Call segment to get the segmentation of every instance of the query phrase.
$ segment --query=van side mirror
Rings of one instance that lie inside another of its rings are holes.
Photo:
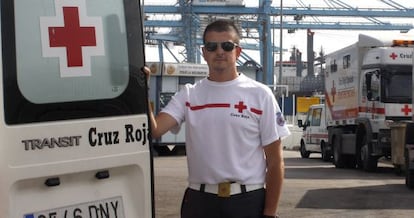
[[[303,127],[303,122],[302,124],[303,121],[302,120],[298,120],[298,125],[299,127]]]
[[[372,77],[372,73],[369,73],[365,74],[365,83],[367,91],[367,99],[370,100],[372,99],[371,81]]]
[[[310,123],[307,121],[304,122],[304,124],[302,120],[298,120],[298,126],[302,128],[304,129],[302,130],[306,130],[306,127],[309,126]]]

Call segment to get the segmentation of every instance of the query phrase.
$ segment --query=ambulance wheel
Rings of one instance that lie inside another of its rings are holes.
[[[414,189],[414,170],[409,168],[409,158],[408,149],[406,148],[404,149],[405,155],[405,169],[406,167],[405,176],[405,183],[408,189]]]
[[[362,168],[363,170],[368,172],[372,172],[376,171],[378,162],[378,158],[374,156],[370,155],[371,153],[370,149],[368,145],[369,144],[366,144],[362,146],[361,151],[361,155],[360,153]]]
[[[333,146],[333,162],[336,168],[344,168],[345,166],[345,157],[342,153],[341,148],[342,145],[341,144],[342,138],[341,131],[334,131],[337,133],[334,135]]]
[[[405,181],[406,185],[409,189],[414,189],[414,170],[407,170],[406,173]]]
[[[404,150],[405,164],[405,170],[406,168],[405,175],[405,181],[407,188],[412,189],[414,189],[414,169],[410,169],[410,156],[409,151],[406,146]],[[406,131],[405,140],[406,145],[413,144],[414,144],[414,138],[412,135],[412,133],[414,129],[414,124],[412,123],[408,123],[406,127]]]
[[[322,142],[321,145],[321,156],[323,161],[327,162],[331,160],[331,155],[327,148],[327,146],[325,142]]]
[[[302,140],[300,148],[300,153],[302,158],[309,158],[310,154],[310,152],[306,150],[306,148],[304,143]]]

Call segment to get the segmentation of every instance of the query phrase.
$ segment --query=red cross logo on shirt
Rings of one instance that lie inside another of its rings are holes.
[[[390,57],[394,60],[398,57],[393,51],[392,54],[388,57]]]
[[[41,34],[42,44],[42,53],[43,57],[59,57],[59,68],[61,77],[92,76],[91,58],[94,56],[100,56],[104,55],[103,27],[101,17],[91,17],[87,15],[87,10],[85,0],[55,0],[55,15],[40,17]]]
[[[244,109],[247,109],[247,106],[245,105],[244,104],[242,101],[238,101],[240,102],[233,107],[239,110],[237,111],[240,113],[242,113]]]
[[[412,113],[412,109],[410,108],[409,107],[406,103],[403,108],[402,107],[401,112],[403,112],[405,116],[408,116],[411,111]]]

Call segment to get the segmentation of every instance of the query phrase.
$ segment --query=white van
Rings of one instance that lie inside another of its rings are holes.
[[[303,128],[303,133],[301,139],[300,153],[302,158],[309,158],[311,153],[321,153],[323,161],[327,161],[331,160],[332,153],[328,141],[328,132],[326,127],[325,110],[325,104],[317,104],[310,106],[306,116],[306,120],[303,122],[302,120],[298,120],[298,126]]]
[[[0,204],[0,218],[154,218],[152,151],[150,147],[147,82],[145,76],[139,69],[145,65],[144,48],[143,17],[140,0],[0,0]]]

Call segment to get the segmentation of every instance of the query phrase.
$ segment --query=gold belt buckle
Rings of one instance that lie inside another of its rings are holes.
[[[224,183],[219,183],[218,188],[218,196],[221,197],[230,197],[231,189],[231,185],[230,187],[231,183],[229,182],[222,182]]]

